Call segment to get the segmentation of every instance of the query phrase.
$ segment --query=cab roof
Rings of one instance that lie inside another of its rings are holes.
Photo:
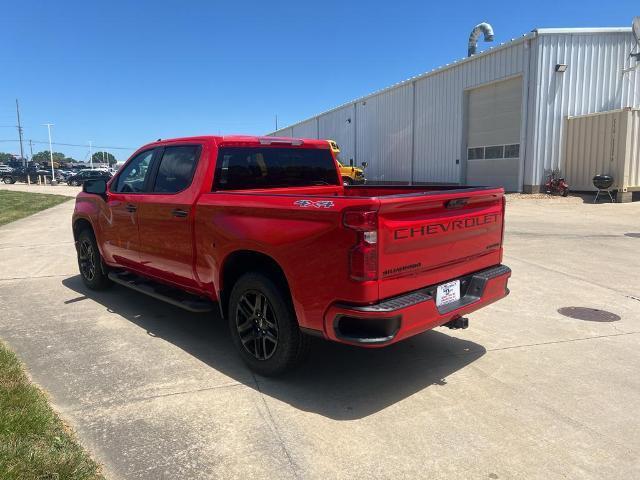
[[[160,139],[145,145],[141,148],[164,145],[172,143],[195,142],[208,142],[212,141],[219,145],[251,146],[266,145],[280,145],[285,146],[290,145],[292,146],[329,149],[329,144],[327,140],[323,140],[302,138],[264,136],[240,135],[204,135],[202,136],[196,136],[165,139]]]

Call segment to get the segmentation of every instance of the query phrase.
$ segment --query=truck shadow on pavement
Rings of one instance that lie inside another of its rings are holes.
[[[162,338],[227,376],[262,393],[302,410],[312,412],[336,420],[350,420],[363,418],[376,413],[428,387],[438,388],[446,383],[446,378],[483,356],[486,351],[481,345],[454,337],[456,333],[443,329],[433,330],[382,349],[363,349],[317,339],[313,344],[308,358],[302,366],[290,374],[274,379],[253,375],[244,365],[235,351],[225,322],[218,313],[196,314],[188,312],[119,286],[103,292],[94,292],[85,287],[79,275],[62,280],[64,286],[102,305],[112,312],[143,329],[151,336]]]

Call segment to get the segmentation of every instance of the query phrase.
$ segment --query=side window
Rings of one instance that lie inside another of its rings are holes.
[[[176,193],[186,189],[191,183],[200,152],[200,146],[188,145],[190,146],[180,146],[166,147],[159,165],[154,186],[153,191],[159,193]]]
[[[136,193],[144,191],[145,182],[148,175],[151,162],[154,151],[153,149],[141,153],[132,160],[127,165],[122,171],[118,177],[114,191],[120,193]]]
[[[467,156],[468,160],[483,159],[484,159],[484,153],[485,155],[484,147],[474,147],[468,149],[468,154]]]

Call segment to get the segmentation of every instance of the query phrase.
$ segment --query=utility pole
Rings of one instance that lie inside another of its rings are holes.
[[[278,117],[276,113],[275,118],[275,129],[277,132],[278,128]]]
[[[104,165],[105,161],[105,153],[103,149],[102,151],[102,162]]]
[[[92,141],[88,141],[89,145],[89,153],[91,169],[93,169],[92,151]]]
[[[30,150],[30,156],[32,160],[33,157],[33,142],[30,138],[29,142]]]
[[[26,161],[24,157],[23,146],[23,131],[21,125],[19,109],[18,99],[16,99],[16,103],[17,123],[17,127],[19,135],[20,151],[21,157],[23,164],[23,166],[26,166]]]
[[[45,126],[47,126],[48,130],[49,143],[49,147],[51,166],[52,179],[51,180],[51,185],[55,185],[55,178],[54,165],[52,148],[51,131],[51,126],[53,126],[54,125],[50,123],[46,123]]]

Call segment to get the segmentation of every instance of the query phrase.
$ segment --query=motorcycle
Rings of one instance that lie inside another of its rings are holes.
[[[559,194],[564,197],[568,196],[569,190],[569,186],[565,179],[561,175],[560,170],[556,169],[552,170],[545,170],[546,180],[544,186],[546,193],[551,194]]]

